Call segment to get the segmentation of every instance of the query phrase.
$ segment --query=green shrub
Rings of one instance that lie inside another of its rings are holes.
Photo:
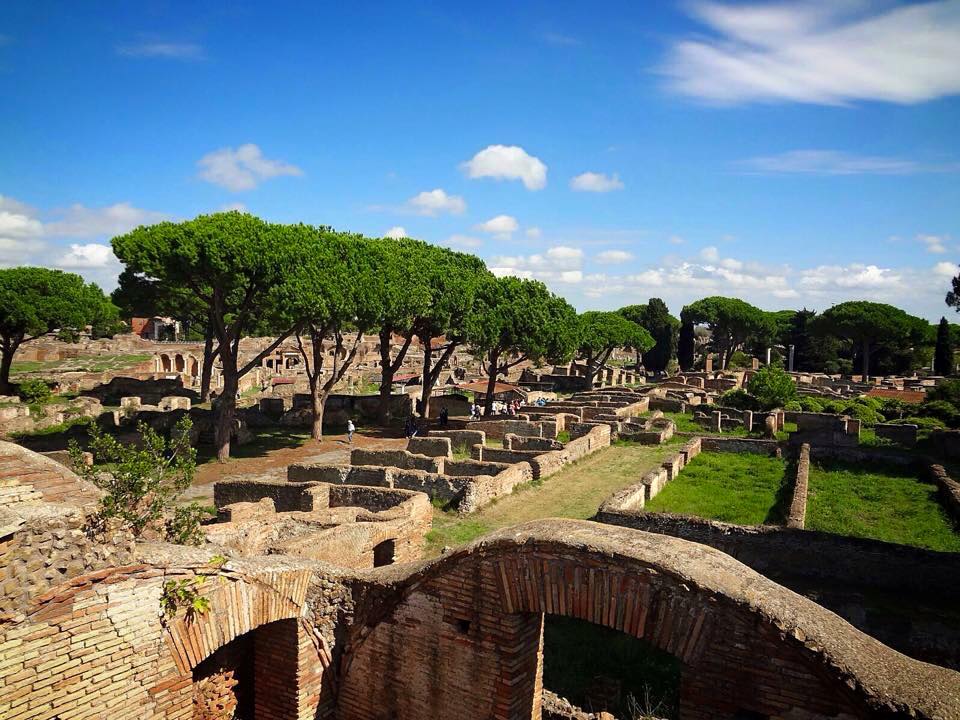
[[[925,401],[920,407],[919,412],[920,416],[935,418],[941,421],[948,426],[953,427],[960,426],[960,410],[952,403],[946,400]]]
[[[752,363],[750,357],[745,353],[741,351],[736,351],[729,357],[728,366],[732,369],[740,369],[750,367]]]
[[[725,392],[721,395],[718,402],[719,406],[741,410],[752,410],[756,411],[761,409],[761,403],[757,398],[745,390],[741,389],[736,389]]]
[[[800,397],[799,404],[803,412],[811,412],[820,413],[824,412],[824,402],[814,397]]]
[[[755,396],[759,402],[762,409],[771,409],[782,406],[787,402],[796,399],[797,395],[796,386],[791,376],[781,368],[770,366],[764,366],[753,375],[748,384],[747,389],[751,395]]]
[[[947,380],[926,391],[927,393],[926,401],[946,401],[956,406],[960,407],[960,380]]]
[[[53,396],[49,386],[43,379],[28,379],[20,383],[18,389],[19,396],[25,401],[31,404],[41,404],[48,401]]]
[[[866,424],[875,424],[884,422],[885,419],[883,415],[867,405],[856,403],[851,403],[844,408],[840,414],[847,415]]]
[[[910,416],[890,421],[894,424],[915,424],[920,429],[932,430],[945,428],[945,424],[939,419],[932,417]]]
[[[801,403],[797,401],[791,401],[784,404],[783,408],[785,411],[798,412],[803,410]]]

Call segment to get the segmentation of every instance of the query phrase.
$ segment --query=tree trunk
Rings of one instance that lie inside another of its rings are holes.
[[[868,381],[870,368],[869,364],[870,360],[870,343],[869,339],[863,339],[862,352],[863,358],[862,362],[863,380],[864,382]]]
[[[205,335],[203,360],[201,372],[200,397],[200,402],[206,402],[209,398],[213,364],[219,351],[218,347],[215,351],[213,346],[214,342],[212,328],[208,326]]]
[[[492,414],[493,398],[497,378],[500,369],[498,364],[499,354],[492,351],[488,358],[489,363],[488,372],[487,393],[485,399],[484,413],[487,417]]]
[[[430,381],[432,357],[432,338],[425,339],[420,338],[423,349],[423,369],[422,376],[421,397],[418,404],[421,417],[427,419],[429,412],[429,401],[432,388]]]
[[[219,397],[215,430],[215,439],[217,447],[217,457],[219,462],[224,463],[230,458],[231,435],[236,412],[236,396],[239,378],[234,363],[224,362],[224,379],[223,392]]]
[[[456,341],[451,340],[437,362],[431,365],[432,359],[432,349],[430,346],[430,339],[427,339],[427,346],[424,352],[424,384],[422,388],[420,405],[421,411],[421,416],[425,419],[429,417],[430,400],[433,388],[437,381],[442,368],[446,365],[456,346]]]
[[[0,394],[4,395],[8,395],[12,393],[12,388],[10,384],[9,379],[13,358],[15,353],[15,349],[4,344],[4,347],[0,351]]]
[[[311,384],[312,424],[311,435],[314,440],[322,441],[323,437],[323,433],[322,428],[326,397],[329,393],[322,393],[318,392],[318,383],[314,380]]]
[[[392,331],[388,329],[381,329],[379,336],[382,374],[379,392],[380,399],[378,412],[381,424],[388,425],[390,421],[390,401],[393,379],[397,371],[401,367],[410,345],[412,334],[407,336],[395,359],[390,358]]]
[[[585,359],[586,389],[589,390],[593,388],[593,382],[596,372],[595,366],[594,364],[595,360],[594,356],[588,354]]]

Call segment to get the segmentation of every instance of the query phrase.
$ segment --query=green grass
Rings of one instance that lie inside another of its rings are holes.
[[[815,464],[811,467],[806,526],[810,529],[915,546],[939,551],[960,552],[960,537],[945,510],[938,501],[936,486],[917,480],[916,474],[908,469],[876,464],[831,463]]]
[[[633,444],[627,447],[615,446],[603,449],[565,468],[541,483],[529,483],[516,489],[513,494],[501,498],[477,512],[462,517],[455,513],[435,509],[433,526],[426,538],[425,557],[436,556],[444,546],[457,547],[493,530],[532,520],[553,517],[587,519],[593,516],[604,499],[613,492],[638,481],[641,476],[661,463],[666,456],[675,451],[675,446],[648,446]]]
[[[48,361],[15,361],[11,368],[11,374],[65,372],[75,371],[92,372],[101,372],[109,370],[119,370],[134,366],[151,359],[153,355],[141,353],[137,354],[122,354],[98,356],[85,356],[60,360]]]
[[[780,524],[784,522],[790,499],[790,481],[786,461],[765,455],[703,452],[691,461],[674,480],[668,483],[646,507],[647,511],[678,513],[745,525]]]

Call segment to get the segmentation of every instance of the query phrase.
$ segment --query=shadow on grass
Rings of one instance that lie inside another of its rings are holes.
[[[764,525],[785,525],[788,517],[793,494],[797,468],[797,458],[790,458],[785,464],[784,473],[775,496],[775,500],[764,520]]]

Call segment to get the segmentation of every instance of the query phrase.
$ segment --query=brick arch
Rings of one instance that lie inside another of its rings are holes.
[[[176,666],[181,673],[186,674],[221,647],[238,637],[259,627],[282,620],[297,619],[303,614],[310,573],[304,570],[273,572],[264,578],[226,574],[208,581],[201,592],[211,601],[208,611],[189,620],[179,615],[166,623],[165,636]]]
[[[920,717],[960,717],[960,674],[908,659],[862,633],[822,607],[779,586],[719,551],[680,539],[581,521],[543,521],[505,530],[402,576],[398,569],[380,572],[393,586],[362,605],[342,660],[339,705],[342,718],[380,717],[385,708],[396,718],[539,718],[543,616],[547,613],[579,618],[639,637],[682,659],[681,714],[683,718],[733,718],[744,712],[757,717],[779,717],[803,710],[805,718],[878,717],[910,713]]]

